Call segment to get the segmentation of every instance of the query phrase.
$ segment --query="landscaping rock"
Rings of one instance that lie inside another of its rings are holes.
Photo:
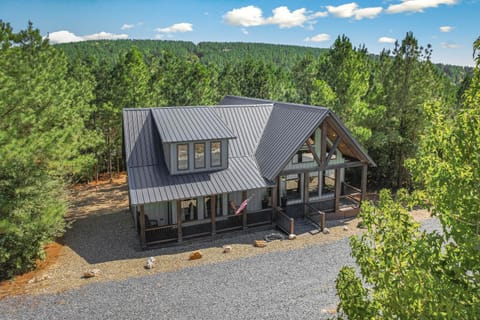
[[[296,235],[294,234],[290,234],[289,236],[289,240],[295,240],[296,239]]]
[[[343,230],[346,231],[350,230],[349,229],[348,226],[343,226]]]
[[[85,278],[89,278],[96,277],[98,274],[99,276],[100,270],[98,269],[93,269],[85,272],[84,273],[83,277]]]
[[[254,242],[254,246],[257,247],[262,248],[267,246],[267,242],[263,240],[255,240]]]
[[[153,257],[151,257],[147,259],[147,262],[145,266],[146,269],[150,269],[154,268],[156,259]]]
[[[324,228],[323,233],[324,234],[329,234],[330,232],[331,231],[327,228]]]
[[[196,251],[191,253],[189,258],[190,260],[194,260],[201,259],[202,257],[202,253],[200,251]]]
[[[232,246],[228,245],[224,246],[223,247],[223,253],[230,253],[232,250]]]

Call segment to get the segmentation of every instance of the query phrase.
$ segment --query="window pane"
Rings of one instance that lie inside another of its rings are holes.
[[[286,185],[286,189],[287,199],[290,200],[297,200],[301,199],[301,189],[300,178],[300,174],[297,174],[293,175],[289,175],[287,176]]]
[[[178,170],[187,170],[188,168],[188,145],[186,144],[181,144],[177,145],[177,166]]]
[[[183,222],[187,221],[196,220],[198,219],[197,212],[197,203],[196,199],[189,199],[181,201],[181,206],[182,220]]]
[[[211,165],[212,167],[221,166],[221,142],[211,142]]]
[[[205,168],[205,144],[203,143],[196,143],[195,146],[195,168]]]

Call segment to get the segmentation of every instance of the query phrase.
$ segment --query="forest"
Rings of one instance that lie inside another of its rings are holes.
[[[37,257],[43,257],[43,244],[64,232],[66,226],[63,217],[68,205],[65,199],[65,186],[96,179],[101,174],[112,175],[125,167],[122,151],[122,128],[121,113],[123,108],[206,105],[215,105],[226,95],[238,95],[329,107],[338,115],[379,166],[369,171],[369,185],[374,191],[382,188],[416,190],[434,188],[436,182],[419,178],[419,167],[428,172],[437,160],[420,161],[433,153],[438,156],[449,153],[447,148],[431,149],[435,138],[442,135],[431,130],[451,127],[440,121],[455,121],[469,106],[477,113],[480,106],[478,98],[480,82],[478,68],[433,64],[431,59],[434,52],[429,44],[420,44],[411,31],[391,49],[372,56],[364,45],[355,46],[346,35],[339,35],[330,49],[322,49],[268,44],[203,42],[196,45],[190,42],[141,40],[91,41],[58,45],[51,45],[30,22],[25,30],[15,32],[7,22],[0,22],[0,279],[8,278],[33,268]],[[471,123],[460,123],[468,127],[458,137],[469,135],[468,126],[479,122],[476,113]],[[478,170],[478,159],[470,157],[474,169]],[[468,145],[470,152],[475,155],[475,146]],[[479,50],[478,40],[473,47]]]

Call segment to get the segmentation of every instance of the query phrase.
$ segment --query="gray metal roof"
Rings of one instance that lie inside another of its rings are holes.
[[[207,140],[227,139],[236,138],[233,133],[220,119],[216,114],[212,107],[192,107],[170,108],[165,107],[151,109],[154,121],[157,127],[162,143]]]
[[[233,132],[238,138],[234,140],[230,140],[229,145],[229,157],[234,157],[252,155],[254,154],[267,123],[273,108],[273,104],[268,104],[264,105],[254,105],[232,106],[218,106],[213,109],[222,120]]]
[[[376,165],[338,119],[326,108],[241,97],[227,96],[221,101],[222,105],[213,107],[194,107],[139,109],[125,109],[123,113],[124,138],[131,203],[136,204],[175,200],[207,195],[261,188],[271,186],[274,179],[317,127],[328,117],[328,121],[334,121],[349,138],[346,143],[366,162]],[[238,138],[229,141],[228,169],[218,171],[177,175],[170,175],[163,156],[162,143],[168,142],[222,139]]]
[[[159,163],[159,157],[158,150],[153,146],[160,146],[160,141],[157,133],[153,126],[153,125],[150,109],[126,109],[123,113],[123,123],[124,141],[126,157],[127,167],[153,165]]]
[[[265,180],[259,173],[254,160],[250,157],[238,157],[229,159],[229,164],[228,169],[217,171],[191,174],[177,175],[170,175],[165,165],[159,165],[135,167],[131,167],[127,168],[129,180],[129,188],[131,204],[142,204],[190,198],[195,197],[202,196],[269,187],[274,184]]]
[[[298,151],[307,139],[318,126],[328,113],[328,109],[317,107],[282,104],[280,103],[274,107],[255,154],[258,165],[262,176],[269,180],[273,180],[285,166],[296,151]]]

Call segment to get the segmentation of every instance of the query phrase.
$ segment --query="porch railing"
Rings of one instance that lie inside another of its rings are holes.
[[[290,217],[284,213],[282,208],[276,208],[275,211],[275,215],[276,221],[275,221],[277,225],[280,229],[288,234],[294,234],[294,219]]]

